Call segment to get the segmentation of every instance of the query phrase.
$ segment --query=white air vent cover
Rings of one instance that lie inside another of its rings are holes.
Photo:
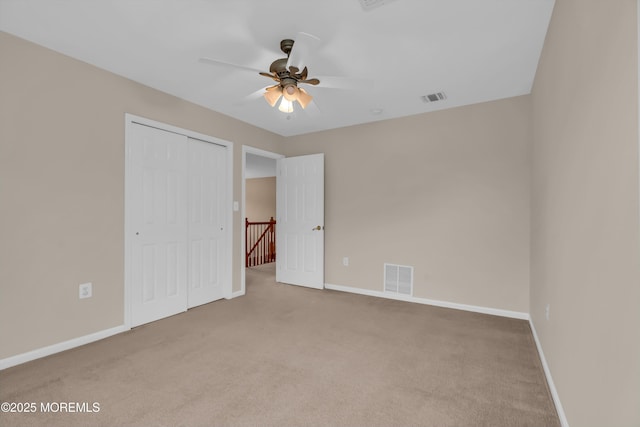
[[[387,4],[395,0],[359,0],[360,3],[364,11],[369,11],[380,6]]]
[[[393,293],[412,296],[413,292],[413,267],[384,263],[384,292]]]
[[[444,92],[438,92],[436,93],[430,94],[422,96],[421,99],[426,103],[441,101],[446,99],[446,96]]]

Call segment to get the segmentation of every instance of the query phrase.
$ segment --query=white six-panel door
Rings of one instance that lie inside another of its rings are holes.
[[[189,308],[216,300],[224,297],[222,282],[225,276],[226,226],[226,212],[225,208],[226,194],[226,151],[225,147],[190,138],[188,146],[189,152],[189,232],[188,245],[189,271],[188,304]]]
[[[277,221],[276,234],[278,255],[276,261],[276,280],[280,282],[321,289],[324,285],[324,154],[302,156],[278,159],[276,180],[277,194],[276,207],[278,216]]]
[[[227,148],[177,133],[139,124],[131,123],[128,136],[128,164],[126,214],[127,219],[128,263],[131,326],[140,325],[185,311],[189,308],[225,297],[224,282],[228,280],[228,225],[230,221],[227,211]]]
[[[129,154],[132,166],[128,184],[132,194],[127,207],[130,213],[132,240],[131,248],[132,280],[133,286],[131,298],[132,310],[132,327],[187,310],[187,137],[141,125],[135,125],[132,129]]]

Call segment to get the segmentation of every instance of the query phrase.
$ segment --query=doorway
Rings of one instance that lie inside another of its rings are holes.
[[[242,222],[248,220],[256,222],[269,220],[271,216],[275,218],[276,197],[275,190],[276,164],[278,159],[284,158],[283,155],[247,146],[242,146]],[[246,244],[247,238],[245,225],[242,227],[241,248],[242,267],[241,272],[241,295],[246,294]],[[267,266],[264,271],[273,272],[273,279],[275,282],[275,271],[274,266]],[[256,193],[262,193],[260,198]]]
[[[259,158],[275,159],[276,167],[276,240],[278,247],[278,254],[276,258],[276,281],[289,284],[320,289],[324,287],[324,153],[285,158],[285,156],[243,145],[242,166],[242,217],[246,215],[246,201],[247,195],[246,186],[247,164]],[[244,295],[246,291],[246,229],[242,227],[242,247],[241,290],[234,295]]]

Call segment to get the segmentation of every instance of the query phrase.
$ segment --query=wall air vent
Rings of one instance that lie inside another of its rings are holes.
[[[430,103],[440,101],[447,99],[445,93],[443,92],[437,92],[439,93],[435,93],[427,95],[422,96],[421,99],[426,103]]]
[[[395,0],[359,0],[361,6],[364,11],[369,11],[383,5],[390,3]]]
[[[413,292],[413,267],[384,263],[384,293],[390,293],[399,294],[412,296]]]

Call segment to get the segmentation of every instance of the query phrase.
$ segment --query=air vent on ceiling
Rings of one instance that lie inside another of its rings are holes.
[[[435,93],[422,96],[421,99],[426,103],[430,103],[440,101],[447,99],[445,93],[443,92],[437,92],[439,93]]]
[[[413,289],[413,267],[384,263],[384,292],[411,296]]]
[[[364,11],[369,11],[383,5],[390,3],[395,0],[359,0],[360,3]]]

